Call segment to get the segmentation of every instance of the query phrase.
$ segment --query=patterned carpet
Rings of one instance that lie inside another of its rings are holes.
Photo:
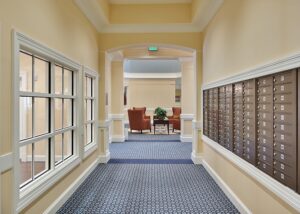
[[[112,159],[108,164],[99,164],[97,167],[69,199],[60,209],[57,213],[61,214],[72,213],[146,213],[238,213],[238,211],[225,195],[206,171],[203,166],[191,164],[190,156],[192,148],[190,144],[178,142],[178,140],[173,141],[169,138],[165,138],[166,141],[155,142],[158,138],[152,139],[148,142],[142,141],[145,137],[144,135],[139,138],[136,134],[135,136],[129,136],[129,142],[121,143],[112,143],[110,147]]]

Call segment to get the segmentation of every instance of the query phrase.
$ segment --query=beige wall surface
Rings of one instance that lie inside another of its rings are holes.
[[[160,79],[128,79],[128,92],[127,96],[128,104],[128,108],[137,107],[157,108],[155,107],[169,108],[175,106],[175,79],[166,79],[168,80]]]
[[[12,151],[12,114],[11,98],[12,96],[12,57],[12,30],[14,29],[49,47],[78,62],[78,63],[86,65],[98,71],[98,47],[97,32],[85,17],[75,5],[72,0],[66,0],[62,1],[56,0],[28,0],[24,1],[20,0],[0,0],[0,48],[0,77],[0,109],[0,155]],[[65,189],[76,177],[75,175],[81,173],[85,167],[81,166],[75,170],[63,179],[64,188],[62,188],[60,183],[51,190],[52,197],[46,193],[41,200],[36,201],[31,207],[39,206],[39,210],[46,208],[56,198],[60,195],[62,189]],[[13,200],[12,195],[12,191],[13,187],[11,183],[6,183],[1,190],[2,200],[2,213],[12,213],[11,209]],[[28,213],[39,213],[30,209],[26,209]],[[9,178],[10,171],[5,174],[4,179]],[[83,166],[88,166],[91,161],[86,161]],[[95,155],[90,158],[95,160]]]
[[[218,13],[206,28],[204,36],[203,53],[203,85],[233,75],[269,62],[295,53],[300,51],[300,15],[299,11],[300,5],[300,0],[226,0]],[[286,204],[235,166],[218,153],[204,143],[204,158],[213,169],[226,183],[253,213],[284,213],[295,212]]]
[[[205,31],[204,45],[203,68],[203,80],[204,84],[219,79],[239,73],[266,63],[270,61],[284,57],[300,51],[300,30],[299,26],[300,22],[300,15],[299,11],[300,5],[300,0],[226,0],[218,13],[210,23]]]

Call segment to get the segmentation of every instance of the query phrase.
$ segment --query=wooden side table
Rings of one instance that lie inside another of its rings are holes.
[[[153,118],[154,133],[155,135],[156,125],[167,125],[168,133],[169,136],[169,120],[154,119]]]

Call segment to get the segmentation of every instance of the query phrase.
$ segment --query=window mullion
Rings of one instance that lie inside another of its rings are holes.
[[[50,106],[51,104],[50,113],[50,133],[54,133],[55,131],[55,108],[54,97],[50,98]],[[55,140],[55,135],[53,135],[50,139],[50,169],[54,169],[55,165],[55,145],[54,138]],[[54,75],[55,69],[55,63],[53,62],[51,62],[50,69],[50,94],[54,94],[55,92],[55,73]]]

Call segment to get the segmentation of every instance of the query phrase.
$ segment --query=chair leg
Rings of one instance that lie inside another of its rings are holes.
[[[141,133],[142,135],[142,131],[141,129]]]

